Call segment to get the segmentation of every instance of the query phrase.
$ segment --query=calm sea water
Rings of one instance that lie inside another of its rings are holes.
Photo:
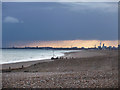
[[[2,49],[2,60],[0,62],[1,64],[8,63],[12,63],[26,61],[40,60],[45,59],[50,59],[53,55],[53,50],[47,50],[33,49]],[[63,56],[65,52],[70,52],[74,50],[54,50],[55,57],[56,56]]]

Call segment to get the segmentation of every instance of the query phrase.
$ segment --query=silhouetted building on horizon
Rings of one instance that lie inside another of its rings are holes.
[[[105,46],[104,42],[102,46],[100,45],[102,44],[100,41],[100,44],[97,48],[96,45],[93,47],[87,47],[89,48],[81,47],[82,48],[74,47],[66,47],[68,48],[62,47],[57,47],[59,48],[55,47],[37,47],[39,46],[33,47],[28,47],[30,46],[26,47],[28,46],[22,47],[18,47],[16,46],[15,48],[15,46],[7,48],[1,48],[4,49],[43,49],[50,50],[48,49],[55,50],[90,50],[88,49],[92,50],[90,49],[103,50],[113,50],[120,49],[120,45],[117,46],[119,47],[111,46],[107,46],[109,47]]]

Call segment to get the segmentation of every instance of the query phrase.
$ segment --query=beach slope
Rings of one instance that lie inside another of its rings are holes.
[[[46,62],[38,62],[28,66],[28,67],[19,68],[7,69],[4,68],[3,71],[3,88],[61,88],[86,88],[117,88],[118,86],[118,51],[116,50],[86,50],[84,51],[79,51],[75,52],[65,53],[65,59],[58,59],[51,62],[50,61]],[[8,67],[11,65],[12,68],[12,64],[9,64],[4,67]]]

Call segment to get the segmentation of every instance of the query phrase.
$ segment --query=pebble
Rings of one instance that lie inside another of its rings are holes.
[[[3,87],[6,88],[14,88],[12,87],[17,88],[72,88],[70,87],[75,88],[117,88],[118,86],[118,73],[116,71],[111,73],[112,72],[95,71],[91,71],[83,72],[85,71],[81,72],[83,71],[79,72],[75,72],[67,73],[69,72],[63,73],[49,73],[49,72],[42,75],[39,73],[22,73],[25,75],[22,75],[18,73],[12,73],[6,74],[8,73],[3,73]],[[13,78],[14,76],[14,80]],[[25,77],[22,77],[23,76]]]

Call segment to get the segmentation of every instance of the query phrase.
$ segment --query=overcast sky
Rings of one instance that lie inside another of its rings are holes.
[[[3,14],[2,20],[3,22],[3,35],[3,47],[8,45],[13,42],[17,42],[36,41],[43,41],[62,40],[111,40],[117,40],[118,38],[118,7],[118,3],[113,2],[109,3],[99,3],[101,2],[95,3],[87,3],[89,2],[82,3],[78,3],[68,2],[70,3],[60,2],[57,3],[53,2],[40,2],[32,3],[26,2],[11,3],[5,2],[2,4],[3,8],[2,7]]]

